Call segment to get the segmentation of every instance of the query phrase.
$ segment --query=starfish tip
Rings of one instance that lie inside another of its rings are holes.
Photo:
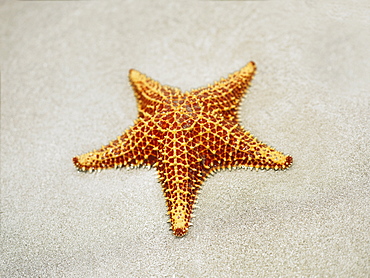
[[[178,237],[182,237],[187,233],[188,229],[186,228],[178,228],[174,230],[173,233],[174,235]]]
[[[77,156],[72,159],[73,163],[74,164],[76,168],[81,169],[81,165],[80,165],[78,157]]]
[[[287,156],[286,160],[286,164],[289,168],[293,162],[293,157],[289,155],[290,156]]]
[[[130,79],[135,80],[139,78],[141,74],[140,72],[134,69],[130,69],[129,71],[129,75]]]

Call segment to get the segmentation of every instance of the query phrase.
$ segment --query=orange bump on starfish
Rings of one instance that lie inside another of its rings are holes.
[[[175,236],[183,236],[187,233],[197,197],[197,193],[205,179],[213,172],[220,169],[239,167],[244,167],[262,169],[287,169],[292,163],[292,157],[281,153],[259,141],[241,126],[238,119],[238,108],[243,96],[250,85],[256,70],[255,62],[250,62],[239,71],[229,75],[227,79],[222,79],[212,85],[194,90],[182,92],[177,88],[162,85],[143,74],[133,69],[129,71],[129,78],[138,103],[138,117],[133,127],[128,128],[121,136],[100,149],[73,158],[74,165],[81,171],[93,171],[109,168],[114,168],[130,166],[151,166],[156,167],[168,208],[172,230]]]

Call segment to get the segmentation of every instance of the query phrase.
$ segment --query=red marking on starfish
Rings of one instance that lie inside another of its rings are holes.
[[[292,156],[286,156],[256,139],[239,124],[237,112],[242,98],[250,84],[256,70],[255,64],[251,62],[240,70],[217,82],[212,85],[183,93],[179,89],[168,86],[164,86],[141,73],[135,70],[130,70],[129,78],[138,103],[138,117],[134,126],[127,129],[122,135],[99,150],[84,154],[73,158],[74,165],[81,171],[91,171],[129,166],[152,166],[156,168],[164,193],[168,208],[172,230],[175,236],[182,236],[187,233],[198,191],[208,175],[216,170],[237,167],[249,167],[263,169],[287,169],[292,163]]]

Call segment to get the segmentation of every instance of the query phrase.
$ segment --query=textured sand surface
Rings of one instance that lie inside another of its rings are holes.
[[[370,5],[365,1],[330,1],[314,4],[268,1],[123,1],[119,2],[97,1],[19,1],[0,3],[1,65],[1,193],[0,276],[5,277],[252,277],[368,277],[370,273],[370,253],[369,111]],[[239,69],[251,60],[257,64],[257,74],[240,110],[241,123],[263,142],[293,156],[294,164],[288,171],[223,171],[209,178],[202,188],[194,225],[183,239],[174,237],[169,229],[164,198],[154,169],[109,170],[96,174],[78,173],[71,162],[72,157],[99,147],[120,135],[136,118],[136,101],[127,78],[129,69],[134,68],[161,82],[187,90],[206,85]]]

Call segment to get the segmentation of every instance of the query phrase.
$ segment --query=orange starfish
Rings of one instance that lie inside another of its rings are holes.
[[[232,74],[227,78],[206,87],[183,93],[177,88],[162,85],[134,69],[129,71],[129,78],[138,103],[138,117],[134,126],[127,129],[121,136],[100,149],[73,158],[74,165],[81,171],[90,171],[127,166],[152,166],[156,168],[162,185],[168,209],[172,229],[175,236],[183,236],[187,233],[197,197],[197,193],[207,176],[216,170],[235,167],[267,169],[287,169],[292,163],[292,156],[287,156],[260,142],[248,132],[239,124],[237,112],[242,98],[250,84],[256,69],[254,62],[250,62],[239,71]]]

